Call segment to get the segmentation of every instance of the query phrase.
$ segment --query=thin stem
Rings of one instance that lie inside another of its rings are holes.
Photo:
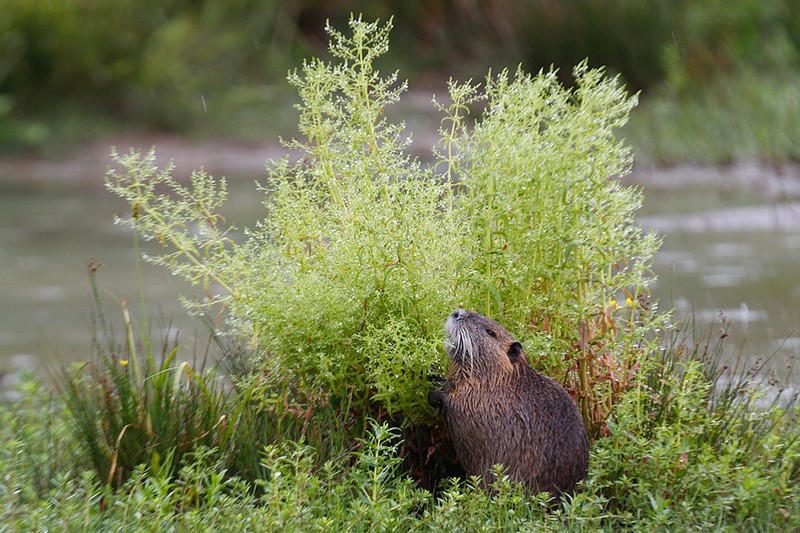
[[[144,338],[145,346],[145,353],[151,354],[151,343],[149,331],[148,319],[145,306],[145,302],[141,269],[141,258],[139,246],[139,232],[135,227],[133,232],[134,244],[135,267],[141,318],[141,330]],[[134,348],[132,345],[129,350],[131,350],[130,357],[134,359]]]

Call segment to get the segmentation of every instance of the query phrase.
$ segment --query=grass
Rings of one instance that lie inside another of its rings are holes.
[[[322,461],[343,453],[366,429],[353,420],[347,407],[326,405],[315,410],[297,405],[289,383],[269,389],[255,371],[253,354],[240,342],[214,334],[211,325],[206,343],[194,340],[189,347],[180,343],[177,332],[156,340],[151,339],[146,313],[134,320],[124,299],[120,303],[121,327],[114,328],[100,303],[96,264],[89,264],[89,274],[94,303],[94,338],[90,361],[69,367],[53,369],[58,400],[46,408],[69,422],[59,430],[68,430],[76,458],[76,468],[92,471],[93,479],[118,490],[134,475],[137,467],[145,466],[149,474],[171,479],[177,475],[185,460],[204,450],[213,450],[213,457],[228,474],[252,482],[263,477],[270,469],[260,461],[264,447],[287,441],[301,441],[314,449]],[[36,396],[40,386],[30,380],[23,391]],[[51,472],[46,471],[37,476],[39,487]],[[52,434],[49,420],[41,430]],[[42,402],[31,403],[32,409]]]
[[[214,369],[205,369],[208,353],[199,352],[196,345],[191,360],[179,361],[178,354],[182,347],[176,334],[154,345],[149,333],[147,316],[143,314],[137,327],[124,299],[120,303],[123,322],[119,339],[115,334],[101,307],[97,282],[97,265],[89,265],[91,287],[95,303],[95,327],[92,360],[55,372],[57,384],[71,421],[71,429],[84,457],[89,460],[98,479],[117,487],[127,480],[137,465],[144,463],[157,470],[172,471],[171,464],[180,464],[183,455],[200,446],[224,446],[232,427],[231,418],[235,413],[227,409],[228,394]]]
[[[718,77],[683,94],[664,90],[643,97],[640,108],[632,114],[631,122],[625,132],[635,149],[638,161],[659,164],[694,163],[713,165],[721,165],[744,161],[761,161],[778,165],[800,159],[800,134],[795,126],[800,118],[800,99],[797,95],[800,88],[800,74],[791,71],[778,74],[760,75],[750,70],[731,75]]]

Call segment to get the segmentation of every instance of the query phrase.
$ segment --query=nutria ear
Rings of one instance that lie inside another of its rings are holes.
[[[513,342],[509,347],[507,354],[509,358],[512,362],[516,362],[523,358],[523,349],[522,345],[518,342]]]

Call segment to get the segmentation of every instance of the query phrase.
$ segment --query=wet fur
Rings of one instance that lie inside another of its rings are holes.
[[[443,389],[429,392],[429,402],[441,410],[460,462],[468,474],[482,476],[489,482],[492,467],[500,462],[511,479],[525,483],[535,491],[547,491],[554,494],[574,491],[576,483],[586,475],[588,460],[588,441],[582,419],[572,399],[558,383],[531,368],[520,344],[496,322],[482,315],[461,309],[448,318],[445,328],[447,336],[446,348],[451,362]]]

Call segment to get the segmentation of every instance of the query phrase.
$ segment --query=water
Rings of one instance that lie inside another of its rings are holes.
[[[774,363],[780,368],[785,357],[800,350],[800,195],[784,187],[777,194],[756,179],[726,176],[682,178],[678,175],[636,176],[645,186],[646,199],[639,221],[665,235],[664,245],[655,260],[654,269],[659,278],[653,292],[664,308],[674,307],[679,317],[693,312],[702,329],[718,319],[721,311],[731,323],[731,347],[740,347],[753,359],[780,351]],[[120,324],[120,299],[125,298],[137,316],[138,291],[132,233],[127,227],[113,225],[113,214],[125,212],[126,205],[103,190],[99,184],[58,186],[40,182],[35,186],[3,185],[0,191],[0,384],[7,385],[17,369],[37,367],[45,356],[55,360],[74,361],[88,358],[91,339],[92,304],[86,264],[93,258],[103,263],[98,279],[107,316]],[[187,331],[187,345],[195,332],[204,333],[200,321],[190,318],[177,302],[178,294],[198,296],[200,292],[152,265],[141,263],[144,294],[155,337],[160,338],[171,319],[173,328]],[[260,202],[251,177],[230,181],[231,197],[225,214],[239,227],[251,225],[260,215]],[[157,252],[157,247],[146,245],[144,249]]]
[[[767,367],[795,383],[800,382],[800,377],[787,375],[787,364],[800,350],[800,207],[794,178],[780,186],[781,176],[754,172],[750,169],[731,169],[729,175],[696,176],[693,180],[671,183],[667,176],[661,176],[660,186],[647,179],[645,189],[646,198],[639,221],[644,227],[653,227],[664,236],[664,244],[655,258],[654,269],[658,276],[654,291],[664,308],[674,307],[676,318],[693,316],[700,325],[719,324],[722,317],[730,323],[728,349],[733,356],[740,351],[752,361],[771,359]],[[700,327],[704,334],[710,327]]]
[[[139,317],[139,285],[136,273],[137,262],[132,231],[128,227],[112,223],[114,214],[125,214],[126,205],[98,186],[90,187],[0,187],[0,337],[0,387],[7,386],[20,368],[36,368],[46,359],[61,361],[85,361],[90,354],[94,308],[87,265],[91,259],[102,263],[97,276],[104,311],[111,323],[122,324],[122,300],[126,301],[134,317]],[[200,297],[201,290],[168,274],[165,270],[141,261],[142,288],[152,334],[155,339],[162,339],[167,330],[189,332],[181,337],[190,345],[195,333],[202,334],[207,330],[201,320],[189,316],[178,302],[178,296]],[[231,196],[229,217],[234,225],[252,225],[260,206],[252,180],[237,184]],[[143,251],[157,253],[159,247],[151,243],[140,243]]]

